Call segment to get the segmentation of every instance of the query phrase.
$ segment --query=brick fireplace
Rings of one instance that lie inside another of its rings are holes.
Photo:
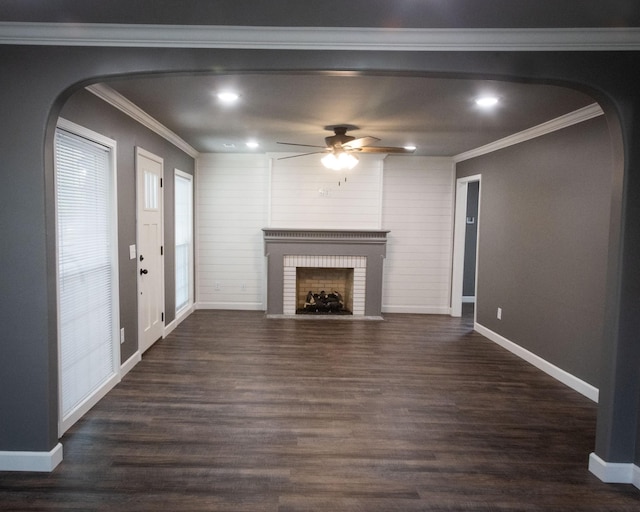
[[[322,230],[280,229],[264,228],[265,254],[267,258],[267,315],[273,317],[295,315],[308,292],[316,291],[308,287],[334,288],[344,297],[346,306],[354,317],[370,317],[381,318],[382,296],[382,277],[388,231],[378,230]],[[335,290],[325,290],[329,293]]]

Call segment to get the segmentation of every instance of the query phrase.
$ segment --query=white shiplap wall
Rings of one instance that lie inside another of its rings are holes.
[[[199,157],[196,192],[197,202],[196,210],[197,224],[197,307],[204,309],[243,309],[264,310],[264,257],[262,228],[267,225],[267,196],[269,167],[266,155],[206,154]]]
[[[383,300],[383,312],[448,314],[450,310],[450,296],[455,168],[452,159],[443,158],[411,157],[390,156],[385,161],[383,187],[382,214],[382,229],[390,229],[384,271]]]
[[[320,163],[320,154],[281,160],[277,158],[287,155],[272,155],[271,182],[271,210],[270,227],[282,228],[371,229],[379,229],[381,220],[382,164],[383,155],[359,155],[360,163],[351,171],[334,171],[324,168]]]
[[[275,155],[205,154],[198,159],[197,196],[197,307],[227,309],[264,309],[265,262],[262,227],[317,228],[390,229],[384,271],[383,312],[448,313],[450,292],[454,167],[451,159],[373,155],[361,155],[360,164],[352,171],[336,173],[320,167],[318,155],[282,160]]]

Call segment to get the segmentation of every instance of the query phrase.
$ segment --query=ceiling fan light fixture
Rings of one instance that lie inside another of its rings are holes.
[[[358,163],[358,158],[351,154],[350,153],[342,152],[337,155],[333,152],[326,155],[321,159],[321,163],[327,168],[336,171],[348,169],[353,169]]]

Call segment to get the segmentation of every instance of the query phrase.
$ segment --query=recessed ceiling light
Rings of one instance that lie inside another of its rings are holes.
[[[224,103],[233,103],[239,99],[239,95],[236,93],[229,91],[225,91],[217,94],[217,98]]]
[[[259,145],[257,142],[253,141],[249,141],[245,143],[248,148],[254,149],[259,147]]]
[[[414,151],[418,148],[414,145],[407,145],[403,147],[405,148],[404,149],[408,151]]]
[[[492,96],[483,96],[482,97],[478,97],[475,101],[478,106],[485,108],[495,106],[499,101],[498,97]]]

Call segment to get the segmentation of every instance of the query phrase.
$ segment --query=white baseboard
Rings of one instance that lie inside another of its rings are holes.
[[[263,311],[265,310],[264,304],[257,302],[256,303],[250,302],[197,302],[195,308],[196,309],[208,309],[231,310],[240,310]]]
[[[410,305],[382,305],[382,313],[393,313],[416,314],[430,314],[451,315],[451,308],[447,306],[439,307],[416,306]]]
[[[462,299],[462,303],[475,303],[476,301],[476,297],[474,296],[463,296]]]
[[[121,365],[120,374],[121,379],[132,370],[137,364],[137,363],[141,361],[141,354],[138,349],[130,358]]]
[[[614,463],[606,462],[594,453],[591,453],[589,460],[589,471],[605,483],[616,483],[631,484],[640,489],[640,467],[631,463]]]
[[[191,305],[191,306],[181,310],[179,315],[171,322],[169,324],[165,325],[163,333],[163,338],[167,337],[173,330],[195,310],[195,304]]]
[[[59,442],[50,452],[0,451],[0,471],[19,471],[42,472],[52,472],[63,459],[63,450],[62,446]]]
[[[485,327],[478,323],[474,323],[474,329],[479,333],[533,365],[586,397],[597,403],[598,401],[599,389],[547,361],[533,353]]]

